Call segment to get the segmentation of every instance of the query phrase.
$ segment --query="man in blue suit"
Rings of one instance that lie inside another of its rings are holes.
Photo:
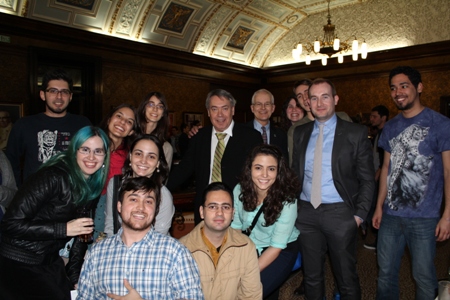
[[[287,135],[284,131],[279,128],[277,128],[270,122],[270,118],[275,109],[274,98],[273,94],[269,91],[265,89],[260,89],[253,94],[251,108],[255,118],[251,121],[246,124],[255,129],[261,133],[264,143],[278,146],[287,162],[288,162]]]
[[[194,201],[194,211],[195,223],[198,224],[201,220],[199,213],[199,208],[202,202],[202,191],[214,180],[212,171],[215,157],[216,148],[219,143],[218,134],[226,134],[223,141],[224,145],[223,154],[220,163],[220,171],[221,181],[233,188],[238,182],[238,177],[241,173],[244,164],[248,154],[255,146],[263,142],[261,135],[255,130],[243,124],[238,124],[233,121],[234,112],[236,101],[230,93],[221,89],[216,89],[209,93],[206,100],[206,106],[212,125],[200,129],[191,140],[187,151],[179,165],[173,168],[170,174],[167,185],[168,189],[172,191],[186,181],[194,174],[195,176],[196,195]]]

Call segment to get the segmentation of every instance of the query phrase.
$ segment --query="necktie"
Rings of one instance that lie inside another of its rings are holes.
[[[225,145],[224,140],[227,134],[225,133],[216,133],[216,134],[218,141],[215,151],[213,163],[211,182],[220,182],[222,181],[221,172],[221,162],[223,154],[225,149]]]
[[[265,126],[262,126],[262,136],[264,144],[267,144],[267,134]]]
[[[323,130],[324,124],[319,124],[319,134],[316,143],[314,152],[313,173],[312,180],[311,203],[315,209],[321,204],[321,181],[322,161],[323,139]]]

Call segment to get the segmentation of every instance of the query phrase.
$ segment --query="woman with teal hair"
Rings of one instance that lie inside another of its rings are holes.
[[[77,210],[81,208],[91,209],[104,186],[108,171],[109,157],[109,141],[107,135],[97,127],[88,126],[79,130],[73,137],[67,150],[51,158],[19,188],[1,223],[0,262],[0,299],[70,299],[70,292],[77,283],[87,245],[76,238],[72,246],[69,262],[66,267],[58,252],[72,237],[93,233],[93,220],[89,218],[77,218]]]

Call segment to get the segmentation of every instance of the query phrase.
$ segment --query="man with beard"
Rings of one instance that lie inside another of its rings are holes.
[[[448,129],[450,125],[450,119],[422,105],[420,99],[423,88],[420,72],[410,67],[395,67],[390,73],[389,82],[392,99],[401,112],[384,126],[378,145],[384,149],[384,157],[380,177],[377,205],[372,222],[374,227],[378,229],[377,255],[379,270],[377,293],[377,299],[399,299],[399,272],[402,256],[407,244],[411,256],[413,276],[416,282],[416,299],[435,299],[438,285],[434,261],[436,250],[436,241],[444,241],[450,238],[450,135]],[[445,205],[441,216],[441,206],[444,193]]]
[[[73,115],[67,112],[68,106],[72,99],[73,79],[63,70],[57,69],[48,72],[43,76],[40,97],[45,103],[45,112],[19,119],[12,127],[7,145],[6,154],[11,163],[17,185],[20,185],[25,179],[36,171],[40,165],[44,163],[52,156],[66,150],[73,135],[81,128],[85,126],[91,125],[90,121],[84,116]],[[24,155],[23,178],[21,176],[21,168],[20,163]]]
[[[191,252],[199,267],[202,287],[206,300],[227,299],[262,299],[262,288],[257,253],[254,243],[248,237],[237,230],[230,227],[234,213],[234,207],[232,191],[222,182],[213,182],[203,191],[203,202],[200,208],[200,215],[203,220],[187,235],[179,239]]]
[[[113,236],[95,244],[89,252],[83,265],[78,286],[78,299],[103,299],[107,297],[114,299],[203,299],[198,270],[197,266],[188,249],[172,237],[158,233],[154,229],[155,218],[158,213],[160,204],[160,187],[150,179],[146,177],[138,177],[125,180],[120,189],[117,208],[122,220],[122,228]]]

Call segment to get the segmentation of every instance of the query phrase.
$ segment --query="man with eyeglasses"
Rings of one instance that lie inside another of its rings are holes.
[[[51,157],[61,152],[66,150],[73,135],[81,128],[92,124],[85,116],[74,115],[67,112],[68,106],[72,99],[72,93],[73,83],[72,79],[64,70],[56,69],[48,72],[43,76],[40,94],[41,100],[45,102],[45,112],[19,119],[14,125],[11,131],[7,145],[6,154],[11,163],[16,181],[19,186],[25,179],[36,171],[40,165],[44,163]],[[24,155],[23,176],[21,176],[21,165],[22,157]]]
[[[230,226],[234,213],[234,206],[232,192],[223,182],[213,182],[203,191],[203,201],[199,211],[203,221],[194,228],[188,235],[184,236],[180,240],[191,252],[199,267],[202,289],[206,300],[227,299],[262,299],[262,286],[260,280],[260,274],[255,245],[250,239],[239,231],[231,228]]]
[[[270,121],[271,116],[275,109],[274,98],[273,94],[269,91],[265,89],[260,89],[253,94],[252,99],[252,103],[250,107],[254,115],[254,120],[246,124],[255,129],[261,133],[264,143],[278,146],[282,152],[283,156],[286,160],[288,159],[287,142],[287,137],[286,133],[282,130],[274,126]]]

